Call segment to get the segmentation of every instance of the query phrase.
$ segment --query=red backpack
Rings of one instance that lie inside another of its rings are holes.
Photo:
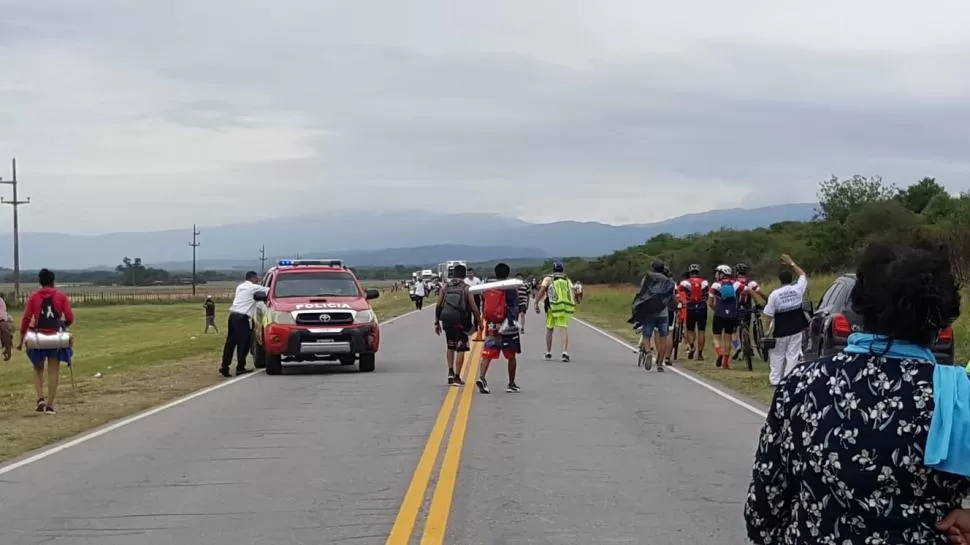
[[[501,323],[507,318],[507,303],[505,291],[492,289],[485,292],[483,299],[483,313],[486,322],[496,324]]]
[[[702,277],[694,276],[688,280],[690,288],[687,294],[688,298],[688,303],[693,304],[699,304],[705,302],[707,295],[705,287],[703,285],[705,281]]]

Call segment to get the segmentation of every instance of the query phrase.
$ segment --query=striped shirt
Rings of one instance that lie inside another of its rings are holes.
[[[521,307],[527,307],[530,299],[531,293],[531,289],[528,283],[524,283],[517,288],[517,293],[518,305]]]

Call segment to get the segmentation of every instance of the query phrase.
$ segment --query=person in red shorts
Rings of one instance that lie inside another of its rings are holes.
[[[486,376],[490,363],[503,355],[508,362],[508,384],[505,392],[516,393],[521,390],[516,383],[517,354],[521,353],[519,328],[515,320],[517,313],[517,294],[515,290],[489,290],[482,298],[485,336],[480,368],[480,376],[475,382],[481,394],[490,393]],[[494,270],[497,281],[507,280],[511,272],[508,264],[498,263]]]

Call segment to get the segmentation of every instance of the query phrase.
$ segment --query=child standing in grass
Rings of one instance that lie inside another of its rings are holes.
[[[38,273],[40,289],[30,295],[27,301],[20,328],[20,341],[17,348],[23,351],[24,339],[27,331],[35,331],[46,334],[52,334],[64,330],[73,324],[74,316],[67,296],[53,286],[55,277],[53,272],[45,268]],[[58,388],[60,363],[70,364],[74,352],[70,346],[66,348],[28,349],[27,355],[34,369],[34,384],[37,397],[36,411],[55,415],[54,402]],[[44,397],[44,370],[46,362],[48,379],[47,398]]]

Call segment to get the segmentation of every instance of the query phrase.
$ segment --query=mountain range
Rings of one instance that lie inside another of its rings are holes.
[[[654,223],[617,225],[594,222],[561,221],[549,223],[534,223],[496,214],[449,214],[421,211],[371,212],[350,212],[276,218],[229,225],[201,226],[197,259],[199,269],[258,268],[260,246],[265,245],[268,265],[280,257],[339,257],[352,266],[382,266],[431,264],[454,258],[477,262],[506,258],[595,257],[644,242],[652,236],[665,232],[677,235],[706,232],[722,228],[751,229],[789,220],[802,221],[812,219],[815,204],[786,204],[750,209],[726,209],[690,214]],[[87,236],[56,233],[21,233],[21,269],[47,267],[63,269],[112,268],[125,256],[140,257],[148,265],[174,270],[191,270],[191,228],[151,232],[129,232]],[[12,233],[0,233],[0,264],[9,267],[12,262]]]

